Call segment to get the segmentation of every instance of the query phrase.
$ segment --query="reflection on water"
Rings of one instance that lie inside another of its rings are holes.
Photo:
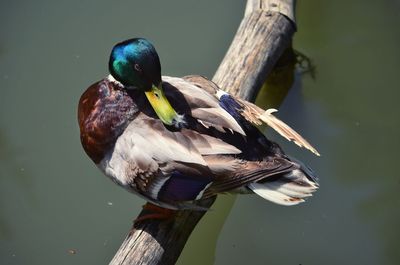
[[[76,118],[76,106],[80,95],[87,86],[107,74],[107,56],[114,42],[134,36],[143,36],[152,40],[160,53],[164,74],[180,76],[197,73],[211,77],[222,58],[236,30],[244,9],[244,1],[234,5],[230,0],[140,2],[136,1],[28,1],[0,2],[0,79],[1,83],[0,113],[0,264],[103,264],[110,260],[140,209],[143,201],[117,187],[99,173],[83,152],[79,142]],[[307,137],[322,154],[321,158],[314,157],[268,130],[268,136],[280,143],[287,152],[309,164],[320,175],[321,189],[303,205],[288,208],[274,205],[254,196],[238,196],[233,204],[233,197],[224,196],[197,228],[184,251],[180,264],[332,264],[399,264],[400,217],[398,192],[400,187],[397,165],[400,129],[398,100],[400,92],[397,80],[400,32],[397,26],[399,5],[396,1],[300,1],[297,9],[298,29],[293,46],[312,58],[318,69],[315,81],[308,77],[295,79],[295,84],[277,114]],[[214,220],[222,220],[229,213],[225,225]],[[259,102],[271,100],[263,94]],[[200,235],[212,234],[212,239]]]

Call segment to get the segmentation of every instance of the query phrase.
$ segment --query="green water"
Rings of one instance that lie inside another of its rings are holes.
[[[135,36],[143,36],[152,40],[159,52],[165,74],[179,76],[196,73],[212,77],[230,42],[243,15],[245,1],[221,1],[24,1],[0,1],[0,264],[107,264],[119,246],[144,201],[124,191],[105,178],[85,155],[80,145],[76,117],[77,101],[86,87],[107,74],[108,53],[115,42]],[[233,197],[222,196],[215,207],[198,226],[182,255],[179,264],[392,264],[400,264],[400,198],[400,178],[398,166],[400,143],[400,108],[398,104],[400,92],[397,80],[400,67],[399,1],[315,1],[300,1],[297,7],[298,29],[293,46],[312,58],[317,66],[317,78],[298,77],[293,89],[280,109],[280,117],[304,134],[318,149],[323,157],[317,158],[275,135],[271,135],[287,152],[309,164],[320,176],[321,190],[306,203],[296,207],[284,207],[271,204],[255,196],[238,196],[222,228],[220,223],[228,211]]]

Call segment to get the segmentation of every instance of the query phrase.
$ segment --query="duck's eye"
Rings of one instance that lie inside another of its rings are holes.
[[[142,73],[142,70],[140,66],[138,65],[140,64],[134,64],[134,68],[137,72]]]

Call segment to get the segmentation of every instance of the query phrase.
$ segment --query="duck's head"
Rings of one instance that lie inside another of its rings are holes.
[[[143,91],[148,99],[159,118],[166,124],[172,125],[179,121],[180,117],[172,107],[165,96],[162,88],[161,75],[161,67],[159,57],[153,45],[148,40],[141,38],[136,38],[132,39],[126,40],[115,45],[112,50],[109,61],[109,70],[112,76],[118,81],[127,89],[137,89]]]

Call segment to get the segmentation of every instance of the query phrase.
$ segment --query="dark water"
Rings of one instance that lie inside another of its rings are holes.
[[[245,3],[229,1],[42,1],[1,1],[0,6],[0,83],[0,264],[106,264],[112,257],[144,202],[113,184],[103,176],[85,155],[80,145],[76,117],[76,109],[79,96],[88,85],[106,75],[108,53],[115,42],[135,36],[143,36],[152,40],[158,49],[165,74],[178,76],[195,73],[212,76],[224,54],[241,19]],[[400,143],[400,110],[398,103],[400,92],[397,80],[400,68],[399,29],[400,1],[317,1],[301,1],[298,5],[298,29],[293,46],[311,57],[317,66],[317,78],[298,77],[294,88],[280,109],[280,117],[304,134],[319,150],[323,157],[317,158],[274,135],[270,136],[281,144],[287,152],[311,165],[320,176],[321,190],[306,203],[296,207],[285,207],[274,205],[254,196],[221,196],[214,209],[201,221],[184,251],[178,264],[400,264],[400,178],[398,166]]]

